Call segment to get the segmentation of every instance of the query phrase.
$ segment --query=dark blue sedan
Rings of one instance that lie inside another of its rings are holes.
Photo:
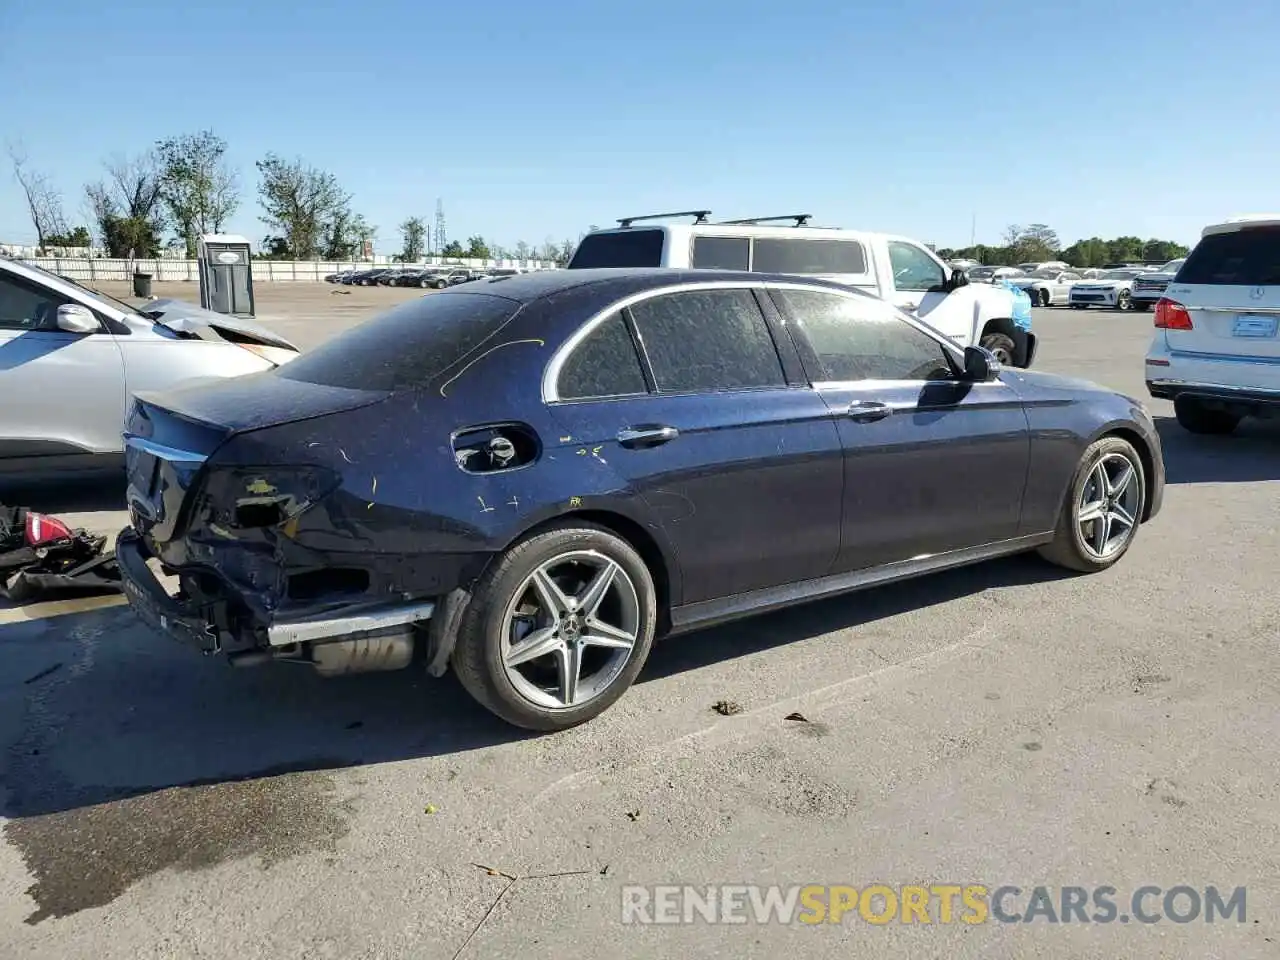
[[[131,523],[116,548],[130,601],[144,620],[199,649],[245,664],[282,660],[308,663],[326,675],[404,667],[418,659],[437,677],[451,664],[468,690],[491,711],[519,726],[550,731],[583,722],[610,706],[637,677],[657,636],[1029,549],[1075,571],[1100,571],[1117,562],[1161,503],[1165,475],[1158,435],[1140,402],[1091,384],[1037,372],[1004,370],[980,347],[960,351],[931,329],[876,298],[822,281],[730,272],[640,269],[564,271],[480,280],[406,303],[271,372],[135,400],[127,432]]]

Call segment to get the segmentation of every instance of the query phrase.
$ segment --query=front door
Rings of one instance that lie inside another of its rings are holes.
[[[1002,382],[972,383],[958,379],[938,340],[875,299],[780,288],[773,294],[796,327],[806,365],[836,420],[846,455],[841,548],[835,571],[862,569],[1007,539],[1016,536],[1029,463],[1029,428],[1016,392]]]
[[[57,327],[57,307],[74,301],[27,278],[0,272],[0,420],[0,461],[41,457],[63,457],[120,451],[126,399],[123,359],[115,337],[103,327],[100,332],[87,334],[64,332]]]
[[[828,573],[838,551],[844,454],[838,432],[823,398],[805,383],[788,383],[776,345],[791,351],[790,341],[774,335],[751,289],[689,289],[658,294],[604,320],[563,363],[552,413],[585,456],[603,460],[644,504],[677,554],[681,579],[679,602],[686,604],[819,577]]]

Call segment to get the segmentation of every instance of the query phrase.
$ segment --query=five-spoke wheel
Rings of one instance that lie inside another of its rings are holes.
[[[1039,550],[1043,557],[1059,565],[1083,572],[1099,571],[1113,565],[1132,544],[1146,507],[1146,480],[1143,462],[1132,445],[1124,438],[1112,436],[1097,441],[1085,451],[1063,504],[1054,540]]]
[[[572,726],[598,715],[622,695],[642,668],[653,640],[656,618],[656,594],[650,571],[631,545],[609,530],[584,523],[546,528],[512,547],[479,579],[462,621],[451,663],[465,688],[486,707],[513,724],[531,729],[554,730]]]

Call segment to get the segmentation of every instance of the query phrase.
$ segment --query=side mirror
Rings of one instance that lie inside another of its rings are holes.
[[[58,307],[56,318],[57,329],[66,332],[78,334],[86,334],[98,332],[101,328],[98,319],[88,308],[77,304],[65,304]]]
[[[970,282],[966,271],[961,269],[954,269],[946,284],[946,288],[948,292],[967,286]]]
[[[997,379],[1001,370],[1001,364],[992,352],[981,346],[969,346],[964,349],[964,371],[965,379],[972,382],[990,382]]]

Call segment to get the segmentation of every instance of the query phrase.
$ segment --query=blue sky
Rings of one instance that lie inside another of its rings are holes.
[[[1205,221],[1280,207],[1275,173],[1280,137],[1274,98],[1280,3],[987,0],[901,0],[895,3],[728,0],[537,0],[464,3],[232,0],[197,5],[165,0],[51,0],[8,4],[0,36],[0,139],[20,139],[33,164],[58,182],[74,220],[83,220],[83,187],[109,155],[138,150],[165,136],[211,128],[229,142],[246,197],[230,228],[260,239],[254,161],[270,150],[328,169],[353,195],[353,206],[379,227],[378,251],[398,249],[397,224],[410,214],[430,215],[443,197],[451,238],[478,233],[505,245],[565,238],[628,214],[705,206],[725,217],[808,211],[820,224],[898,232],[946,246],[967,245],[975,214],[978,241],[996,242],[1008,223],[1047,222],[1064,240],[1129,233],[1192,242]],[[0,241],[32,242],[33,231],[6,163],[0,174]]]

